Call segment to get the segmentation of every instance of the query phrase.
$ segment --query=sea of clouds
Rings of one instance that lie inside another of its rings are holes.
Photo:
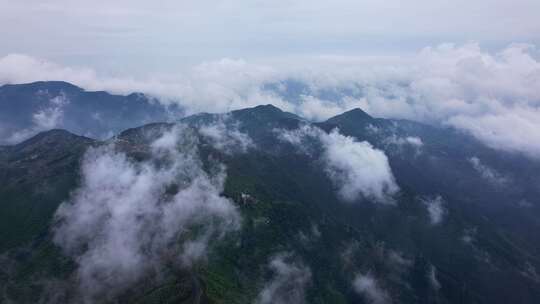
[[[412,56],[392,57],[315,56],[272,61],[268,64],[253,64],[243,60],[225,59],[200,64],[176,74],[154,75],[142,78],[104,76],[89,68],[68,67],[20,54],[8,55],[0,59],[0,83],[23,83],[41,80],[65,80],[89,90],[105,90],[115,93],[141,92],[155,96],[163,103],[179,103],[188,113],[207,112],[223,112],[263,104],[272,104],[312,120],[323,120],[347,110],[358,107],[377,117],[410,119],[437,125],[450,126],[466,131],[490,146],[502,150],[522,153],[537,158],[540,154],[540,65],[533,45],[513,44],[495,52],[484,51],[476,42],[462,45],[444,44],[423,49]],[[295,83],[301,83],[301,89],[291,93]]]

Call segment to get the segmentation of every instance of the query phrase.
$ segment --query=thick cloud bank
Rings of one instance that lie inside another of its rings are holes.
[[[196,139],[188,129],[178,126],[166,132],[151,145],[151,159],[136,163],[110,146],[90,149],[86,154],[82,166],[82,183],[69,200],[61,205],[56,214],[59,223],[55,230],[54,241],[78,263],[77,280],[80,284],[80,292],[85,302],[90,302],[94,299],[117,295],[146,275],[157,274],[168,264],[187,267],[205,256],[208,244],[211,240],[222,238],[226,233],[237,230],[240,225],[240,215],[232,202],[220,195],[225,178],[224,168],[218,165],[214,174],[206,174],[197,155]]]
[[[375,148],[367,142],[358,142],[354,138],[342,135],[336,128],[328,134],[319,129],[306,125],[296,130],[290,131],[277,131],[280,139],[297,146],[304,152],[311,153],[305,150],[306,145],[305,141],[315,139],[321,142],[323,151],[322,158],[325,171],[337,187],[339,195],[346,201],[354,201],[360,198],[367,198],[382,203],[393,203],[392,197],[399,189],[396,183],[389,164],[388,159],[384,152]]]
[[[268,264],[273,273],[272,279],[264,286],[257,299],[256,304],[299,304],[306,303],[305,296],[305,290],[311,279],[311,272],[309,268],[301,263],[294,260],[290,253],[282,253],[273,257]]]
[[[411,56],[397,57],[370,57],[318,56],[272,60],[270,64],[251,64],[241,60],[226,59],[202,64],[186,70],[179,75],[153,76],[142,79],[101,77],[91,69],[68,68],[22,55],[9,55],[0,59],[0,83],[17,83],[41,80],[65,80],[92,90],[102,89],[122,93],[138,91],[162,97],[163,102],[179,102],[190,114],[201,111],[220,112],[262,104],[272,104],[310,119],[321,120],[358,106],[373,116],[409,119],[459,128],[468,132],[491,147],[507,151],[524,153],[535,158],[540,157],[540,66],[534,46],[513,44],[497,52],[486,52],[474,43],[457,46],[450,44],[428,47]]]

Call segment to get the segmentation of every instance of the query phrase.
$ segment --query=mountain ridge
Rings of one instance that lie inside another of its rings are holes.
[[[62,282],[53,288],[57,302],[77,302],[77,269],[81,260],[66,253],[53,239],[59,224],[55,216],[59,207],[73,201],[73,197],[95,199],[109,191],[122,193],[137,183],[120,184],[125,178],[159,172],[136,180],[158,184],[163,176],[175,176],[161,168],[178,159],[181,165],[195,157],[202,179],[219,171],[223,186],[216,195],[230,202],[243,218],[239,231],[208,243],[208,256],[192,268],[183,268],[175,258],[181,254],[170,247],[158,260],[152,256],[148,262],[166,264],[168,270],[155,277],[150,274],[113,297],[118,302],[160,303],[181,298],[194,304],[199,297],[208,303],[253,303],[261,291],[276,274],[270,265],[277,259],[310,279],[306,287],[306,303],[363,303],[364,297],[354,289],[354,279],[371,276],[395,303],[501,303],[516,302],[535,303],[540,297],[540,281],[533,276],[540,263],[535,257],[540,250],[540,240],[538,236],[540,209],[537,201],[540,164],[526,158],[493,150],[468,136],[423,124],[374,118],[358,108],[318,123],[313,123],[271,105],[264,105],[223,114],[196,114],[176,121],[188,128],[174,129],[175,123],[152,123],[125,129],[104,140],[95,140],[58,129],[42,132],[21,143],[2,147],[0,153],[0,294],[21,303],[33,303],[46,296],[47,287],[41,282]],[[357,181],[379,175],[382,167],[400,189],[393,193],[394,204],[383,204],[368,195],[360,195],[347,202],[340,193],[341,185],[358,186]],[[83,192],[89,174],[103,173],[108,170],[118,170],[98,192]],[[155,190],[165,199],[173,197],[183,188],[182,171],[177,182],[156,185]],[[161,147],[172,139],[179,140],[174,153]],[[140,195],[129,192],[117,200],[138,199]],[[184,148],[189,148],[189,158],[178,154]],[[93,167],[99,159],[106,161],[104,166]],[[141,210],[133,221],[148,215]],[[188,228],[194,234],[205,226]],[[166,140],[154,145],[166,133]],[[166,201],[153,207],[168,205]],[[197,201],[197,194],[188,200]]]

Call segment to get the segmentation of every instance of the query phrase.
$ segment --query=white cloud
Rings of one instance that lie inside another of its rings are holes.
[[[256,147],[252,140],[247,134],[240,131],[239,129],[238,123],[234,122],[228,122],[226,125],[226,121],[231,119],[227,117],[209,124],[206,124],[199,127],[199,133],[210,142],[213,147],[224,152],[224,153],[231,154],[235,152],[245,153],[248,149]]]
[[[390,136],[389,136],[383,140],[383,143],[387,146],[394,146],[400,151],[405,147],[410,147],[414,149],[416,153],[417,154],[421,153],[421,149],[423,145],[423,142],[421,138],[414,136],[409,136],[403,137],[397,136],[394,134]],[[370,126],[369,130],[371,131],[375,131]]]
[[[353,287],[356,292],[364,297],[367,302],[371,304],[387,304],[392,303],[391,298],[387,292],[383,289],[381,287],[375,278],[369,273],[367,274],[357,274],[353,282]]]
[[[64,111],[63,107],[70,102],[64,94],[57,95],[49,100],[49,104],[32,114],[32,125],[24,129],[18,130],[9,135],[5,140],[9,144],[16,144],[33,136],[40,132],[50,130],[61,126],[64,115]]]
[[[93,302],[96,297],[103,299],[120,293],[145,275],[161,271],[167,262],[187,267],[204,257],[210,240],[222,238],[226,233],[239,229],[240,215],[230,200],[220,196],[225,178],[224,168],[218,165],[216,174],[210,175],[203,170],[196,149],[196,139],[190,130],[177,125],[155,141],[151,147],[151,159],[143,162],[133,162],[123,153],[110,146],[91,149],[87,153],[82,164],[82,184],[73,194],[70,200],[61,204],[55,216],[59,223],[54,232],[54,241],[69,255],[73,257],[78,265],[77,277],[83,302]]]
[[[326,136],[322,136],[321,139],[326,149],[325,156],[327,166],[326,169],[329,175],[339,187],[340,195],[346,200],[353,201],[361,196],[374,199],[380,202],[392,202],[391,195],[395,194],[399,189],[395,181],[387,158],[383,151],[376,149],[367,142],[358,142],[351,137],[341,135],[336,129]]]
[[[538,140],[540,137],[540,111],[539,104],[532,106],[518,106],[501,109],[498,113],[488,113],[476,116],[458,115],[449,119],[447,123],[466,130],[489,146],[513,152],[523,152],[537,159],[540,157],[540,144]]]
[[[409,136],[405,138],[405,143],[406,143],[413,146],[420,147],[423,145],[423,141],[418,137],[413,137]]]
[[[266,283],[266,284],[259,294],[256,303],[259,304],[299,304],[306,303],[305,294],[305,290],[311,279],[311,272],[309,268],[301,263],[295,261],[290,253],[279,253],[270,260],[269,266],[274,274],[272,280]]]
[[[480,176],[489,182],[499,186],[505,185],[509,182],[508,178],[507,178],[494,169],[482,163],[478,157],[472,157],[468,159],[468,160],[476,171],[480,174]]]
[[[389,265],[395,270],[399,272],[403,272],[407,269],[412,266],[413,262],[410,260],[404,257],[403,254],[397,251],[392,250],[388,250],[388,255],[387,260]]]
[[[358,142],[354,138],[342,135],[336,128],[328,134],[317,128],[305,125],[295,130],[289,131],[282,130],[277,134],[280,139],[295,145],[303,152],[311,153],[307,141],[315,139],[321,142],[323,151],[322,158],[324,165],[324,169],[337,188],[340,196],[347,201],[354,201],[363,197],[382,203],[393,203],[392,195],[396,193],[399,189],[396,183],[387,158],[383,151],[376,149],[366,141]]]
[[[435,291],[438,291],[441,287],[441,285],[438,279],[437,278],[437,270],[435,266],[431,264],[427,275],[431,286]]]
[[[296,106],[295,110],[298,115],[312,121],[323,121],[332,117],[343,113],[343,112],[351,110],[355,108],[360,108],[364,105],[363,100],[358,100],[351,98],[345,98],[339,101],[333,101],[323,100],[310,95],[304,95],[299,105]]]
[[[429,218],[432,225],[436,225],[440,224],[443,220],[446,213],[446,209],[444,207],[445,202],[441,196],[439,195],[433,197],[426,197],[422,199],[423,204],[426,206]]]
[[[66,80],[90,90],[103,89],[118,93],[127,93],[138,91],[162,97],[163,102],[177,102],[186,108],[189,114],[202,111],[220,112],[269,103],[315,120],[320,120],[358,106],[375,117],[402,118],[440,125],[452,126],[466,131],[493,148],[522,153],[537,158],[540,154],[540,88],[540,65],[533,45],[512,44],[497,52],[487,52],[474,42],[462,45],[444,44],[433,47],[428,47],[413,55],[394,57],[315,56],[284,57],[280,59],[259,60],[257,64],[228,59],[207,62],[174,74],[156,74],[138,78],[105,77],[88,68],[70,68],[22,55],[10,55],[0,59],[0,83],[16,83],[40,80]],[[306,90],[302,91],[300,100],[287,100],[287,96],[263,89],[267,83],[283,83],[288,79],[294,79],[306,84]],[[340,93],[334,98],[320,93],[326,90]]]

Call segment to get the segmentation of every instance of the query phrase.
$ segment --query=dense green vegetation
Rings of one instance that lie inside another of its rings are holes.
[[[243,216],[242,229],[213,244],[208,258],[189,270],[171,265],[170,270],[159,279],[151,278],[134,286],[117,300],[124,303],[189,303],[198,300],[209,303],[252,303],[273,274],[268,267],[268,260],[277,253],[288,252],[310,268],[312,275],[306,294],[306,303],[362,303],[366,300],[352,289],[352,282],[358,273],[372,273],[396,303],[534,303],[540,299],[540,281],[533,270],[540,267],[538,234],[540,213],[536,204],[522,209],[517,203],[524,200],[534,202],[540,191],[535,184],[539,179],[540,164],[518,155],[510,155],[489,149],[467,136],[448,129],[439,129],[411,122],[374,119],[357,109],[316,125],[327,132],[338,126],[341,133],[369,142],[385,151],[401,191],[396,196],[397,205],[381,205],[365,199],[351,203],[343,202],[336,194],[335,186],[321,167],[317,144],[313,154],[299,153],[292,145],[278,141],[275,130],[296,128],[305,121],[271,106],[263,106],[230,113],[231,120],[253,139],[256,147],[247,153],[226,154],[201,143],[200,151],[203,161],[218,160],[227,166],[227,177],[223,195],[234,201]],[[19,145],[2,148],[0,154],[0,248],[2,254],[0,277],[3,295],[22,303],[34,303],[38,300],[72,299],[74,263],[51,242],[52,218],[56,208],[78,184],[80,159],[87,147],[103,143],[59,131],[49,131]],[[145,150],[152,138],[144,137],[170,125],[154,124],[124,132],[117,137],[118,147],[136,161],[145,158]],[[475,155],[513,180],[510,186],[495,186],[474,171],[467,159]],[[431,225],[422,196],[441,195],[446,200],[444,221],[439,225]],[[418,136],[423,142],[421,151],[389,145],[385,140],[391,136]],[[181,122],[195,126],[219,119],[217,115],[206,114],[186,118]],[[439,288],[434,288],[429,276],[431,267],[436,267]],[[366,130],[374,126],[381,132],[373,133]],[[463,241],[468,232],[474,241]],[[194,297],[202,289],[203,296]]]

